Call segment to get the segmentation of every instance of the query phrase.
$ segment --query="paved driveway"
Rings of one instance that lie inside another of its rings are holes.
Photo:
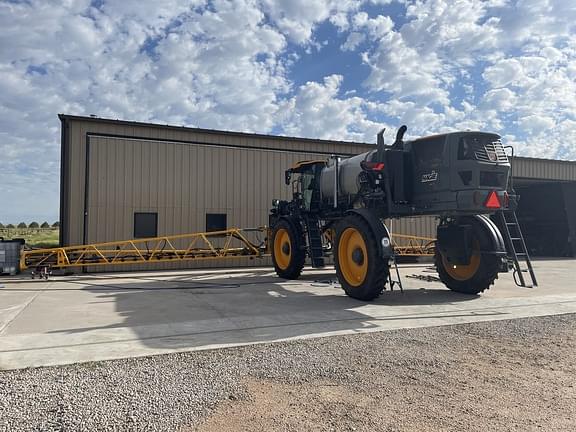
[[[387,291],[377,301],[366,303],[346,297],[337,283],[333,269],[319,271],[308,268],[298,282],[278,279],[270,268],[175,272],[118,273],[62,277],[55,277],[49,281],[30,280],[26,275],[16,278],[0,278],[0,370],[102,360],[296,339],[404,328],[423,327],[534,316],[576,313],[576,260],[535,261],[540,287],[533,289],[517,288],[509,274],[502,275],[490,291],[477,297],[453,293],[437,282],[424,280],[436,275],[427,265],[410,265],[400,266],[405,292]]]

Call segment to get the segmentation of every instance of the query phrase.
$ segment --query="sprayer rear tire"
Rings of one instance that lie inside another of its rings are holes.
[[[360,216],[351,214],[338,223],[336,230],[336,242],[334,250],[335,265],[338,278],[342,287],[348,296],[363,301],[371,301],[378,297],[384,289],[389,273],[388,262],[382,258],[378,248],[381,241],[372,230],[369,224]]]
[[[285,219],[280,219],[273,228],[271,242],[272,246],[271,248],[273,264],[276,272],[279,277],[286,279],[298,279],[304,266],[306,256],[305,247],[305,240],[301,229],[297,221],[292,221]]]
[[[479,252],[490,250],[491,246],[491,241],[482,228],[476,224],[474,224],[472,244],[473,244],[473,249],[469,264],[464,266],[459,266],[451,265],[437,248],[435,251],[435,264],[440,279],[450,290],[461,293],[476,295],[490,288],[490,287],[498,277],[499,265],[498,258],[494,255]]]

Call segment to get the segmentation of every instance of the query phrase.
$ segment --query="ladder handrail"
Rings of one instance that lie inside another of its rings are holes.
[[[514,176],[513,175],[513,165],[512,161],[514,160],[514,147],[510,145],[506,146],[504,146],[504,149],[509,149],[511,150],[510,163],[510,173],[509,177],[510,179],[510,183],[509,187],[510,191],[514,192],[513,181]]]
[[[514,281],[518,286],[527,287],[534,287],[538,286],[537,280],[534,273],[533,268],[526,244],[515,212],[511,210],[503,210],[498,212],[503,230],[504,239],[508,250],[508,254],[511,256],[514,267]],[[522,272],[529,271],[532,285],[527,285]],[[509,226],[513,226],[516,228],[518,237],[512,237]],[[522,268],[519,261],[519,257],[520,255],[527,266],[527,270]],[[521,251],[517,252],[514,241],[520,241]],[[506,218],[506,213],[511,213],[513,221],[509,221]]]

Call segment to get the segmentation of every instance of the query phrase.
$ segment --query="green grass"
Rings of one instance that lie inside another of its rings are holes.
[[[8,239],[21,238],[25,239],[27,245],[31,247],[46,248],[56,247],[59,246],[59,228],[45,228],[47,229],[39,228],[38,229],[32,228],[4,228],[0,230],[0,237],[4,237],[4,239]]]

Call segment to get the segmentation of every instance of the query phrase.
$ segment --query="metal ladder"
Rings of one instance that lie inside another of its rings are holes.
[[[513,277],[515,282],[518,286],[530,288],[538,286],[526,245],[518,220],[514,211],[510,210],[503,210],[496,213],[502,228],[508,253],[512,260],[514,267]],[[524,276],[525,272],[529,274],[531,280],[531,284],[527,284]],[[521,267],[521,260],[526,264],[525,268]]]
[[[399,286],[401,292],[403,292],[403,287],[400,275],[396,257],[396,252],[393,247],[392,253],[393,253],[388,262],[389,268],[388,280],[391,292],[397,284],[398,288]],[[385,228],[387,229],[390,240],[392,239],[393,220],[390,220],[390,228]],[[393,279],[392,271],[392,267],[396,274],[396,279],[397,280]]]
[[[312,267],[317,268],[326,266],[325,265],[323,254],[324,255],[322,244],[322,235],[321,231],[319,227],[319,222],[317,218],[310,215],[305,215],[304,219],[306,227],[306,231],[309,248],[309,254],[311,259]]]
[[[388,280],[390,285],[390,290],[393,291],[395,286],[397,285],[402,293],[403,291],[403,287],[396,258],[396,257],[395,253],[389,258],[392,262],[389,268]],[[392,268],[393,267],[394,268],[396,275],[396,279],[393,279]]]

